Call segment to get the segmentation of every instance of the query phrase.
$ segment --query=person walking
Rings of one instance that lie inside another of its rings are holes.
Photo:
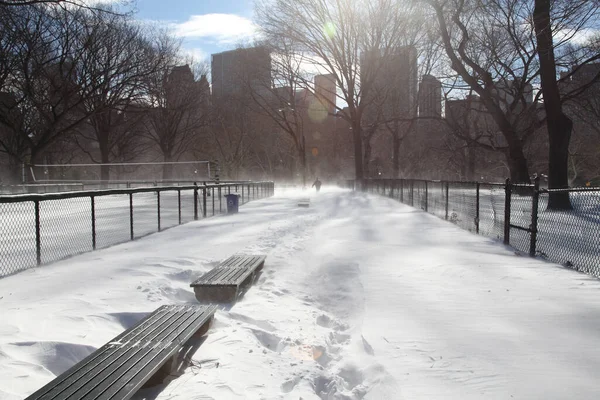
[[[318,178],[318,176],[312,186],[313,187],[315,187],[317,192],[321,191],[320,190],[320,186],[321,188],[322,183]]]

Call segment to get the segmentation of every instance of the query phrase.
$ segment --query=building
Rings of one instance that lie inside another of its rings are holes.
[[[212,94],[214,99],[218,99],[234,95],[239,95],[245,93],[248,89],[257,90],[271,87],[271,58],[269,50],[260,46],[258,47],[238,49],[215,54],[212,54],[211,61],[212,87]]]
[[[335,78],[333,74],[328,74],[324,75],[318,75],[314,77],[314,81],[315,89],[316,100],[326,109],[329,115],[333,115],[335,113],[336,93],[336,87]]]
[[[417,60],[417,52],[414,46],[403,46],[388,50],[388,54],[384,54],[384,50],[375,50],[361,55],[361,82],[370,84],[369,91],[362,100],[366,102],[367,106],[365,121],[368,124],[399,118],[409,118],[415,116],[417,112],[417,85],[418,81]]]
[[[420,85],[418,107],[419,105],[419,117],[441,117],[442,105],[442,86],[440,81],[432,75],[423,75]]]
[[[533,86],[527,82],[522,84],[520,80],[515,79],[513,80],[496,82],[493,91],[498,97],[498,102],[501,108],[505,111],[512,107],[519,113],[533,103]]]

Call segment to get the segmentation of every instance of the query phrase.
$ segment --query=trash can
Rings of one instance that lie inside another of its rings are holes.
[[[238,213],[239,205],[239,195],[237,194],[228,194],[226,195],[225,195],[227,202],[227,213],[229,214]]]

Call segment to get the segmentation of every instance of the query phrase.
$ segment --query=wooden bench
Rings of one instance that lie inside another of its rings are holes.
[[[176,360],[179,350],[193,337],[198,337],[207,332],[217,306],[191,305],[183,306],[162,306],[137,324],[121,334],[27,398],[41,400],[78,399],[112,399],[125,400],[130,398],[147,382],[164,366],[169,367],[168,361]]]
[[[266,257],[263,255],[236,255],[227,259],[195,281],[190,285],[194,290],[196,298],[201,302],[234,303],[245,290],[253,283],[263,267]]]

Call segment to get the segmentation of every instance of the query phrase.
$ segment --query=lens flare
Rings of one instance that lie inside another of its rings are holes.
[[[330,39],[334,37],[335,35],[335,25],[331,22],[327,22],[324,26],[323,31],[326,37],[330,38]]]

